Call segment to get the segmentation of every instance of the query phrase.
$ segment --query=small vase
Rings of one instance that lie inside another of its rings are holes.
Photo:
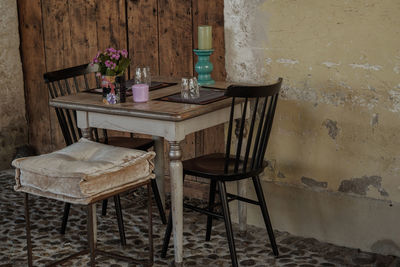
[[[126,101],[126,94],[125,77],[123,76],[104,76],[106,75],[102,76],[102,84],[101,82],[103,93],[103,103],[106,104],[112,104],[125,103]]]

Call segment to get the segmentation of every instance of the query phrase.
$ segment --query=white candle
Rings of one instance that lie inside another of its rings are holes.
[[[198,49],[201,50],[208,50],[212,49],[212,26],[206,25],[200,25],[202,26],[198,26]]]

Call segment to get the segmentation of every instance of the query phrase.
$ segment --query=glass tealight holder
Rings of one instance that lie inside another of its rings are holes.
[[[184,77],[183,79],[182,77],[181,90],[181,98],[184,99],[195,99],[199,97],[200,96],[199,87],[196,77],[192,77],[188,78]]]

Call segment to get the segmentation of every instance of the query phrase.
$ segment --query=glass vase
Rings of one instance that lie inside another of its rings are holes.
[[[103,102],[105,104],[114,104],[125,103],[126,101],[126,94],[125,77],[123,76],[109,76],[103,75],[101,84],[102,88]]]

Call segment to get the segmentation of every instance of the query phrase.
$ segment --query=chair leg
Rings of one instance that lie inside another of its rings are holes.
[[[26,234],[27,244],[28,265],[30,267],[32,267],[33,266],[32,255],[31,232],[30,234],[30,223],[29,204],[29,200],[28,193],[25,193],[24,199],[25,213]]]
[[[104,199],[102,203],[102,216],[106,216],[107,214],[108,199]]]
[[[64,209],[64,213],[62,218],[62,222],[60,230],[60,234],[64,235],[65,233],[68,220],[69,213],[71,204],[69,203],[65,203]]]
[[[161,253],[161,257],[164,258],[166,257],[167,249],[168,251],[169,242],[171,237],[172,231],[172,223],[173,225],[172,216],[172,211],[170,211],[167,225],[166,230],[164,237],[162,249]]]
[[[209,199],[208,210],[211,212],[213,212],[213,207],[215,199],[216,187],[216,182],[215,180],[211,180],[210,185],[209,195]],[[212,226],[212,224],[213,216],[208,215],[207,220],[206,240],[206,241],[210,241]]]
[[[220,196],[225,225],[227,237],[229,245],[229,248],[231,256],[232,265],[233,267],[237,267],[238,265],[237,257],[236,252],[233,234],[232,224],[231,221],[229,207],[227,199],[226,191],[225,182],[221,181],[218,181],[219,194]]]
[[[93,204],[90,204],[87,206],[88,210],[87,224],[88,238],[89,247],[90,257],[90,266],[93,267],[94,267],[96,263],[95,260],[95,248],[96,250],[95,239],[94,227],[93,223],[95,214],[94,215],[93,208]]]
[[[271,245],[273,252],[276,257],[279,256],[279,253],[274,234],[272,226],[268,212],[267,207],[262,188],[259,177],[257,176],[252,178],[253,182],[260,206],[264,220],[266,228],[267,229]]]
[[[149,257],[150,265],[152,265],[154,261],[153,239],[153,235],[152,216],[152,204],[151,187],[148,183],[147,185],[148,203],[148,225],[149,247]]]
[[[156,180],[154,179],[151,180],[151,185],[155,199],[159,212],[161,219],[161,220],[164,225],[167,223],[166,216],[164,210],[164,209],[159,192]]]
[[[126,245],[126,239],[125,235],[123,218],[121,206],[120,197],[119,195],[114,195],[114,202],[117,219],[120,237],[121,245],[124,246]]]

